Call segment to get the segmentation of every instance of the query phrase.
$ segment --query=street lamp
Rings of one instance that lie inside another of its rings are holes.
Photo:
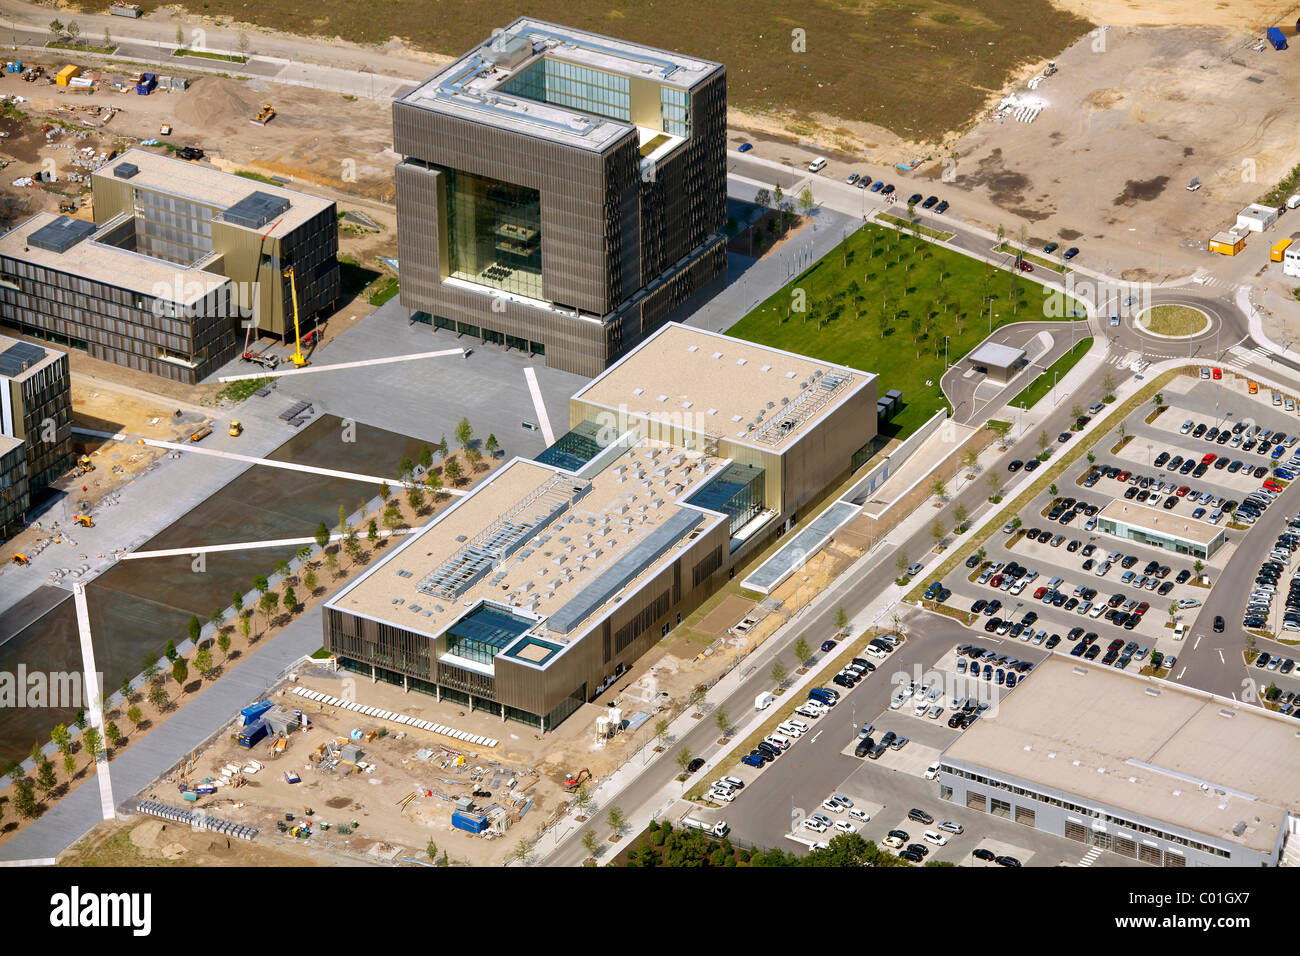
[[[944,340],[945,369],[946,370],[950,367],[948,361],[948,350],[949,336],[945,335]]]

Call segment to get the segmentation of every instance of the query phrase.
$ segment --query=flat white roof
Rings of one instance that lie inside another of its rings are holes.
[[[1195,689],[1053,654],[999,702],[995,716],[977,722],[944,750],[944,756],[1235,844],[1266,852],[1274,847],[1288,812],[1300,812],[1299,721]],[[1237,824],[1245,825],[1241,835],[1232,833]]]
[[[1208,545],[1224,535],[1224,529],[1193,518],[1186,514],[1181,515],[1158,507],[1154,508],[1130,500],[1116,499],[1107,504],[1098,514],[1097,518],[1108,518],[1147,531],[1181,539],[1203,545]]]
[[[1026,354],[1026,350],[993,342],[986,342],[978,347],[967,356],[970,360],[978,364],[1002,368],[1009,368],[1022,359]]]

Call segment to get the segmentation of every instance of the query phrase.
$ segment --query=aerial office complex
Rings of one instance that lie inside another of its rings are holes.
[[[404,157],[396,170],[401,303],[436,328],[538,354],[551,366],[587,375],[597,374],[665,321],[684,315],[723,287],[726,267],[725,68],[717,64],[522,17],[394,102],[394,149]]]
[[[1000,702],[994,719],[983,719],[964,732],[942,754],[938,776],[941,798],[1158,867],[1277,865],[1287,832],[1300,825],[1300,769],[1288,756],[1295,745],[1295,720],[1202,691],[1052,654],[1034,669],[1033,679],[1020,684]]]
[[[189,384],[200,380],[241,351],[251,321],[255,332],[289,340],[294,336],[290,267],[303,320],[329,309],[339,296],[336,216],[334,202],[133,148],[92,174],[95,222],[44,213],[33,216],[0,238],[0,321],[33,337],[84,349],[93,357]]]
[[[347,669],[547,730],[596,697],[708,595],[736,563],[796,517],[799,511],[849,471],[854,453],[875,436],[876,376],[703,331],[669,323],[570,399],[570,431],[534,460],[514,459],[330,600],[323,610],[324,644]]]
[[[31,500],[71,466],[73,457],[70,385],[67,354],[59,350],[41,346],[0,335],[0,529],[10,527],[22,517]]]

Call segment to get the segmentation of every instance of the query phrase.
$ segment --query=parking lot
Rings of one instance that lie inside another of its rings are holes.
[[[952,593],[945,606],[967,614],[972,628],[1061,653],[1072,653],[1122,667],[1147,667],[1158,661],[1157,672],[1180,680],[1185,670],[1178,659],[1208,634],[1229,645],[1246,642],[1245,625],[1260,636],[1300,629],[1300,589],[1289,608],[1285,599],[1298,538],[1279,537],[1296,511],[1296,502],[1283,501],[1300,462],[1300,417],[1294,397],[1256,386],[1230,373],[1208,368],[1200,376],[1176,378],[1161,394],[1166,406],[1158,414],[1154,403],[1136,408],[1040,494],[1019,516],[984,543],[983,561],[972,557],[943,583]],[[1187,552],[1202,546],[1209,554],[1183,553],[1102,530],[1098,524],[1109,516],[1186,540]],[[1240,662],[1217,647],[1220,676],[1201,668],[1207,689],[1236,694]],[[1215,587],[1227,574],[1233,583],[1222,591]],[[1026,464],[1011,462],[1012,476]]]
[[[971,697],[988,706],[981,719],[995,718],[998,699],[1008,691],[1005,686],[957,672],[957,644],[976,644],[993,654],[1025,660],[1030,668],[1024,679],[1033,679],[1032,667],[1046,657],[1046,651],[980,634],[978,641],[957,623],[944,617],[920,611],[907,614],[900,628],[908,639],[852,690],[842,689],[838,702],[820,717],[795,716],[809,728],[762,769],[745,766],[713,774],[733,776],[743,783],[719,809],[696,814],[705,819],[727,821],[734,841],[765,846],[778,842],[795,851],[827,841],[838,832],[854,832],[884,848],[892,829],[909,834],[896,853],[915,843],[926,848],[922,863],[938,860],[964,865],[999,866],[994,860],[973,856],[973,850],[988,849],[993,857],[1008,855],[1023,865],[1054,865],[1080,855],[1077,846],[1061,838],[1033,830],[1005,819],[941,801],[927,770],[962,730],[948,726],[954,697]],[[905,705],[892,710],[889,704],[899,688],[915,683],[939,691],[943,711],[934,718],[917,715],[914,694]],[[877,743],[892,733],[909,739],[899,749],[889,745],[876,759],[855,756],[863,723],[874,725],[868,735]],[[934,818],[929,825],[907,817],[914,808]],[[927,829],[944,837],[942,846],[925,840]],[[825,803],[836,793],[848,799],[837,807]],[[959,825],[960,834],[939,826],[946,821]]]

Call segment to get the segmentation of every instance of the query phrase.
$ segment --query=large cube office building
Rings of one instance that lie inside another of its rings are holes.
[[[246,334],[244,319],[254,322],[257,332],[292,340],[294,332],[290,282],[283,272],[292,266],[300,316],[305,320],[331,307],[339,295],[336,206],[331,201],[222,172],[211,167],[132,148],[92,174],[95,223],[39,213],[0,238],[0,321],[31,336],[84,349],[93,357],[193,385],[239,352]]]
[[[1300,765],[1295,761],[1296,721],[1255,706],[1179,685],[1053,654],[999,702],[996,711],[964,732],[942,754],[937,779],[943,799],[1152,865],[1172,867],[1277,865],[1288,835],[1300,829]]]
[[[670,323],[572,398],[570,430],[535,460],[514,459],[331,599],[323,609],[324,644],[347,669],[548,730],[598,695],[707,596],[741,556],[849,469],[852,455],[875,434],[876,376]]]
[[[594,376],[665,320],[683,316],[722,287],[726,271],[725,68],[720,65],[523,17],[393,103],[394,149],[405,158],[396,168],[401,303],[432,326],[541,355],[550,366]]]

